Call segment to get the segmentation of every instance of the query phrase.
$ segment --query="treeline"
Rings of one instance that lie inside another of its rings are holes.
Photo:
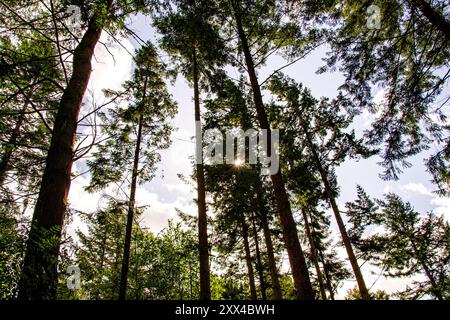
[[[340,207],[337,168],[350,159],[381,158],[382,180],[398,180],[412,156],[422,156],[438,195],[448,198],[450,146],[446,86],[449,78],[450,30],[447,1],[403,0],[375,1],[331,0],[316,1],[194,0],[97,0],[93,1],[47,0],[0,0],[0,189],[0,290],[2,299],[334,299],[344,280],[354,280],[357,286],[347,294],[348,299],[389,299],[387,292],[372,290],[360,267],[366,263],[379,269],[383,277],[411,279],[411,285],[391,298],[447,300],[450,296],[450,231],[448,221],[432,212],[420,213],[396,194],[388,193],[381,199],[373,199],[358,185],[356,200]],[[281,169],[267,177],[259,174],[264,164],[248,164],[247,159],[236,159],[234,163],[206,165],[201,144],[197,144],[192,176],[180,178],[187,183],[195,183],[197,213],[195,217],[179,211],[180,223],[172,222],[158,234],[151,233],[139,222],[146,209],[135,202],[138,188],[154,178],[162,150],[169,148],[177,106],[166,85],[181,75],[191,86],[197,134],[214,127],[222,131],[230,128],[266,130],[280,129],[279,156]],[[109,46],[101,40],[102,33],[118,44],[127,36],[140,45],[133,55],[133,73],[120,90],[104,89],[105,102],[100,105],[87,92],[96,46]],[[329,50],[322,73],[339,70],[345,78],[335,99],[314,97],[308,88],[285,75],[282,70],[324,47]],[[69,208],[70,181],[83,174],[90,180],[84,192],[102,192],[108,201],[88,214]],[[137,15],[149,16],[157,42],[144,41],[126,24]],[[76,265],[81,269],[81,286],[72,290],[67,284],[67,267]],[[370,127],[359,137],[353,128],[363,111],[372,115]],[[83,218],[88,230],[70,238],[68,227],[75,216]],[[272,69],[267,62],[277,54],[287,63]],[[374,90],[381,87],[385,95],[381,102],[374,102]],[[332,221],[336,222],[339,238],[333,235]],[[78,162],[81,173],[74,174],[73,163]],[[270,76],[261,78],[262,68]]]

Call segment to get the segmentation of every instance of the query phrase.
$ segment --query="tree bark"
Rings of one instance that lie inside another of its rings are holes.
[[[319,157],[316,150],[306,124],[302,121],[302,126],[307,142],[309,148],[312,154],[323,183],[325,190],[327,196],[329,201],[337,223],[342,239],[344,245],[351,265],[355,276],[362,299],[366,300],[370,300],[370,295],[367,288],[362,274],[346,230],[345,225],[340,214],[338,207],[333,194],[331,188],[326,172],[322,165]]]
[[[56,298],[57,274],[57,269],[60,241],[71,179],[71,170],[73,162],[74,143],[76,134],[77,122],[82,101],[91,73],[91,59],[93,55],[95,46],[100,38],[102,27],[97,21],[99,17],[95,14],[90,20],[86,31],[73,54],[73,70],[72,75],[61,99],[55,121],[49,150],[46,159],[46,164],[41,183],[40,190],[35,207],[28,239],[23,268],[19,285],[19,299],[52,299]],[[107,0],[107,13],[111,5],[112,0]],[[50,245],[48,239],[52,240]]]
[[[130,254],[132,232],[133,218],[134,220],[136,190],[138,174],[140,153],[142,139],[143,119],[143,112],[139,116],[138,130],[135,149],[133,165],[132,170],[132,176],[130,190],[130,194],[128,210],[127,215],[127,221],[124,245],[121,274],[119,292],[119,300],[126,300],[126,295],[128,278]],[[143,96],[142,103],[144,103],[146,95],[147,87],[147,76],[144,81]]]
[[[245,255],[248,272],[249,285],[250,289],[251,299],[253,300],[257,300],[256,286],[255,283],[254,273],[253,269],[251,256],[248,235],[248,227],[246,221],[245,223],[245,218],[242,213],[241,218],[242,236],[243,236]]]
[[[258,234],[255,221],[255,217],[256,216],[252,215],[252,219],[253,235],[255,244],[256,258],[258,275],[260,284],[261,296],[262,300],[267,300],[266,288],[266,284],[264,278],[263,266],[262,264],[260,248],[259,243]]]
[[[411,2],[413,7],[418,9],[428,20],[431,24],[445,36],[446,40],[450,42],[450,23],[446,21],[444,17],[435,10],[427,1],[423,0],[411,0]]]
[[[280,170],[276,174],[271,175],[278,211],[283,229],[283,235],[290,262],[297,298],[303,300],[313,300],[314,296],[304,255],[299,240],[295,221],[294,221],[288,197]],[[247,39],[242,24],[239,5],[237,1],[233,1],[233,9],[240,42],[244,55],[253,95],[254,102],[258,119],[261,129],[267,130],[268,143],[269,147],[271,143],[270,137],[271,137],[269,122],[265,111],[260,88],[257,78],[253,61]]]
[[[305,225],[306,234],[310,244],[311,255],[316,271],[319,284],[319,287],[321,295],[323,300],[327,300],[327,298],[323,281],[322,273],[319,264],[317,256],[316,248],[314,242],[311,231],[307,215],[304,209],[301,209]]]
[[[282,300],[282,295],[281,286],[279,280],[279,275],[277,269],[275,257],[274,253],[274,249],[267,217],[267,213],[264,207],[264,203],[262,197],[262,192],[261,181],[258,179],[256,187],[257,192],[257,196],[259,215],[261,226],[262,227],[265,241],[267,252],[269,269],[271,276],[273,295],[276,300]]]
[[[203,161],[196,164],[197,194],[198,216],[198,227],[199,249],[200,273],[200,300],[211,300],[210,281],[209,250],[207,227],[207,222],[206,197],[204,172]],[[196,54],[196,48],[193,51],[193,71],[194,93],[195,115],[195,122],[201,124],[200,109],[199,72]],[[197,146],[197,152],[199,152],[199,146]],[[202,157],[200,148],[200,155],[196,155]]]

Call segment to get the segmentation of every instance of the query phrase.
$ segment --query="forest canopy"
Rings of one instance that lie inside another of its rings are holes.
[[[0,296],[2,300],[319,300],[450,299],[450,86],[450,6],[443,0],[35,0],[0,0]]]

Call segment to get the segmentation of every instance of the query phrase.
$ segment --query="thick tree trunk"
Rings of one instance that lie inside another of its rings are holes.
[[[200,267],[200,300],[210,300],[211,296],[210,285],[209,247],[207,229],[207,222],[206,197],[204,172],[203,161],[201,163],[197,163],[196,168],[197,190],[198,220],[199,255]],[[197,58],[195,49],[194,48],[193,57],[193,69],[194,91],[195,117],[196,123],[200,124],[201,119],[200,114],[200,102],[199,79],[199,74]],[[197,147],[197,152],[201,153],[197,155],[197,159],[202,156],[201,151],[201,145]]]
[[[28,97],[26,99],[17,120],[16,124],[12,133],[7,143],[11,146],[15,146],[19,137],[21,128],[25,117],[25,112],[27,108],[29,101]],[[9,165],[13,152],[14,148],[11,147],[6,150],[1,159],[0,164],[0,187],[4,183],[7,173],[9,169]]]
[[[309,223],[307,215],[304,209],[301,209],[305,225],[305,228],[308,240],[310,244],[311,255],[316,271],[319,284],[320,293],[323,300],[327,300],[323,279],[322,272],[320,268],[317,253]]]
[[[257,198],[259,210],[259,216],[264,235],[267,252],[269,269],[271,276],[272,287],[274,298],[277,300],[282,300],[282,295],[281,286],[279,280],[279,275],[277,269],[275,257],[274,253],[274,249],[267,217],[267,213],[264,207],[262,196],[262,189],[259,180],[257,183]]]
[[[131,181],[129,203],[127,215],[127,221],[124,245],[122,264],[120,283],[119,292],[119,300],[126,300],[126,294],[128,278],[130,254],[132,232],[133,218],[134,220],[135,204],[136,190],[139,166],[139,162],[141,145],[142,140],[143,118],[143,113],[139,116],[138,131],[136,141],[134,156],[132,171],[132,177]],[[145,78],[143,92],[143,96],[142,103],[144,103],[146,95],[147,87],[147,78]]]
[[[310,280],[304,255],[299,240],[295,221],[294,221],[288,197],[280,170],[275,174],[270,176],[274,187],[274,191],[281,223],[283,228],[283,235],[290,262],[297,298],[302,299],[310,300],[314,299],[314,295]],[[269,122],[264,107],[260,87],[258,83],[253,61],[245,32],[244,31],[241,20],[239,4],[233,1],[233,6],[238,34],[243,52],[252,89],[255,107],[261,129],[267,130],[269,150],[270,153],[271,136]]]
[[[257,300],[257,297],[255,281],[251,255],[249,242],[248,229],[247,223],[245,222],[245,218],[242,214],[241,217],[241,223],[242,233],[244,244],[245,256],[248,272],[249,285],[250,289],[251,299],[253,300]]]
[[[433,26],[443,34],[448,41],[450,41],[450,23],[430,5],[427,1],[423,0],[411,0],[406,2],[412,3],[413,7],[418,9],[428,20]]]
[[[344,245],[351,265],[355,276],[362,299],[366,300],[370,300],[370,295],[367,288],[362,274],[357,260],[355,255],[342,218],[341,216],[327,176],[327,174],[321,163],[320,159],[318,155],[307,127],[302,121],[302,127],[304,131],[307,141],[308,146],[312,154],[323,183],[324,185],[325,191],[329,201],[337,223],[342,239]]]
[[[256,257],[258,275],[260,284],[261,296],[262,300],[267,300],[266,288],[266,284],[264,279],[264,275],[260,249],[259,242],[258,234],[255,221],[255,217],[256,216],[252,215],[252,224],[254,241],[255,245]]]
[[[56,295],[57,277],[57,269],[60,241],[69,190],[70,186],[74,147],[78,117],[82,101],[91,73],[91,59],[93,55],[95,46],[100,38],[102,28],[97,21],[99,17],[94,15],[89,22],[87,30],[73,53],[73,72],[68,84],[62,96],[54,124],[50,146],[46,160],[46,164],[41,183],[39,195],[35,206],[31,228],[29,235],[19,287],[18,299],[54,299]],[[107,0],[107,12],[111,6],[112,0]]]

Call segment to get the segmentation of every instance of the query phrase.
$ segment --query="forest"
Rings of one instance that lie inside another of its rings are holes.
[[[0,0],[0,300],[450,300],[450,6],[447,0]]]

